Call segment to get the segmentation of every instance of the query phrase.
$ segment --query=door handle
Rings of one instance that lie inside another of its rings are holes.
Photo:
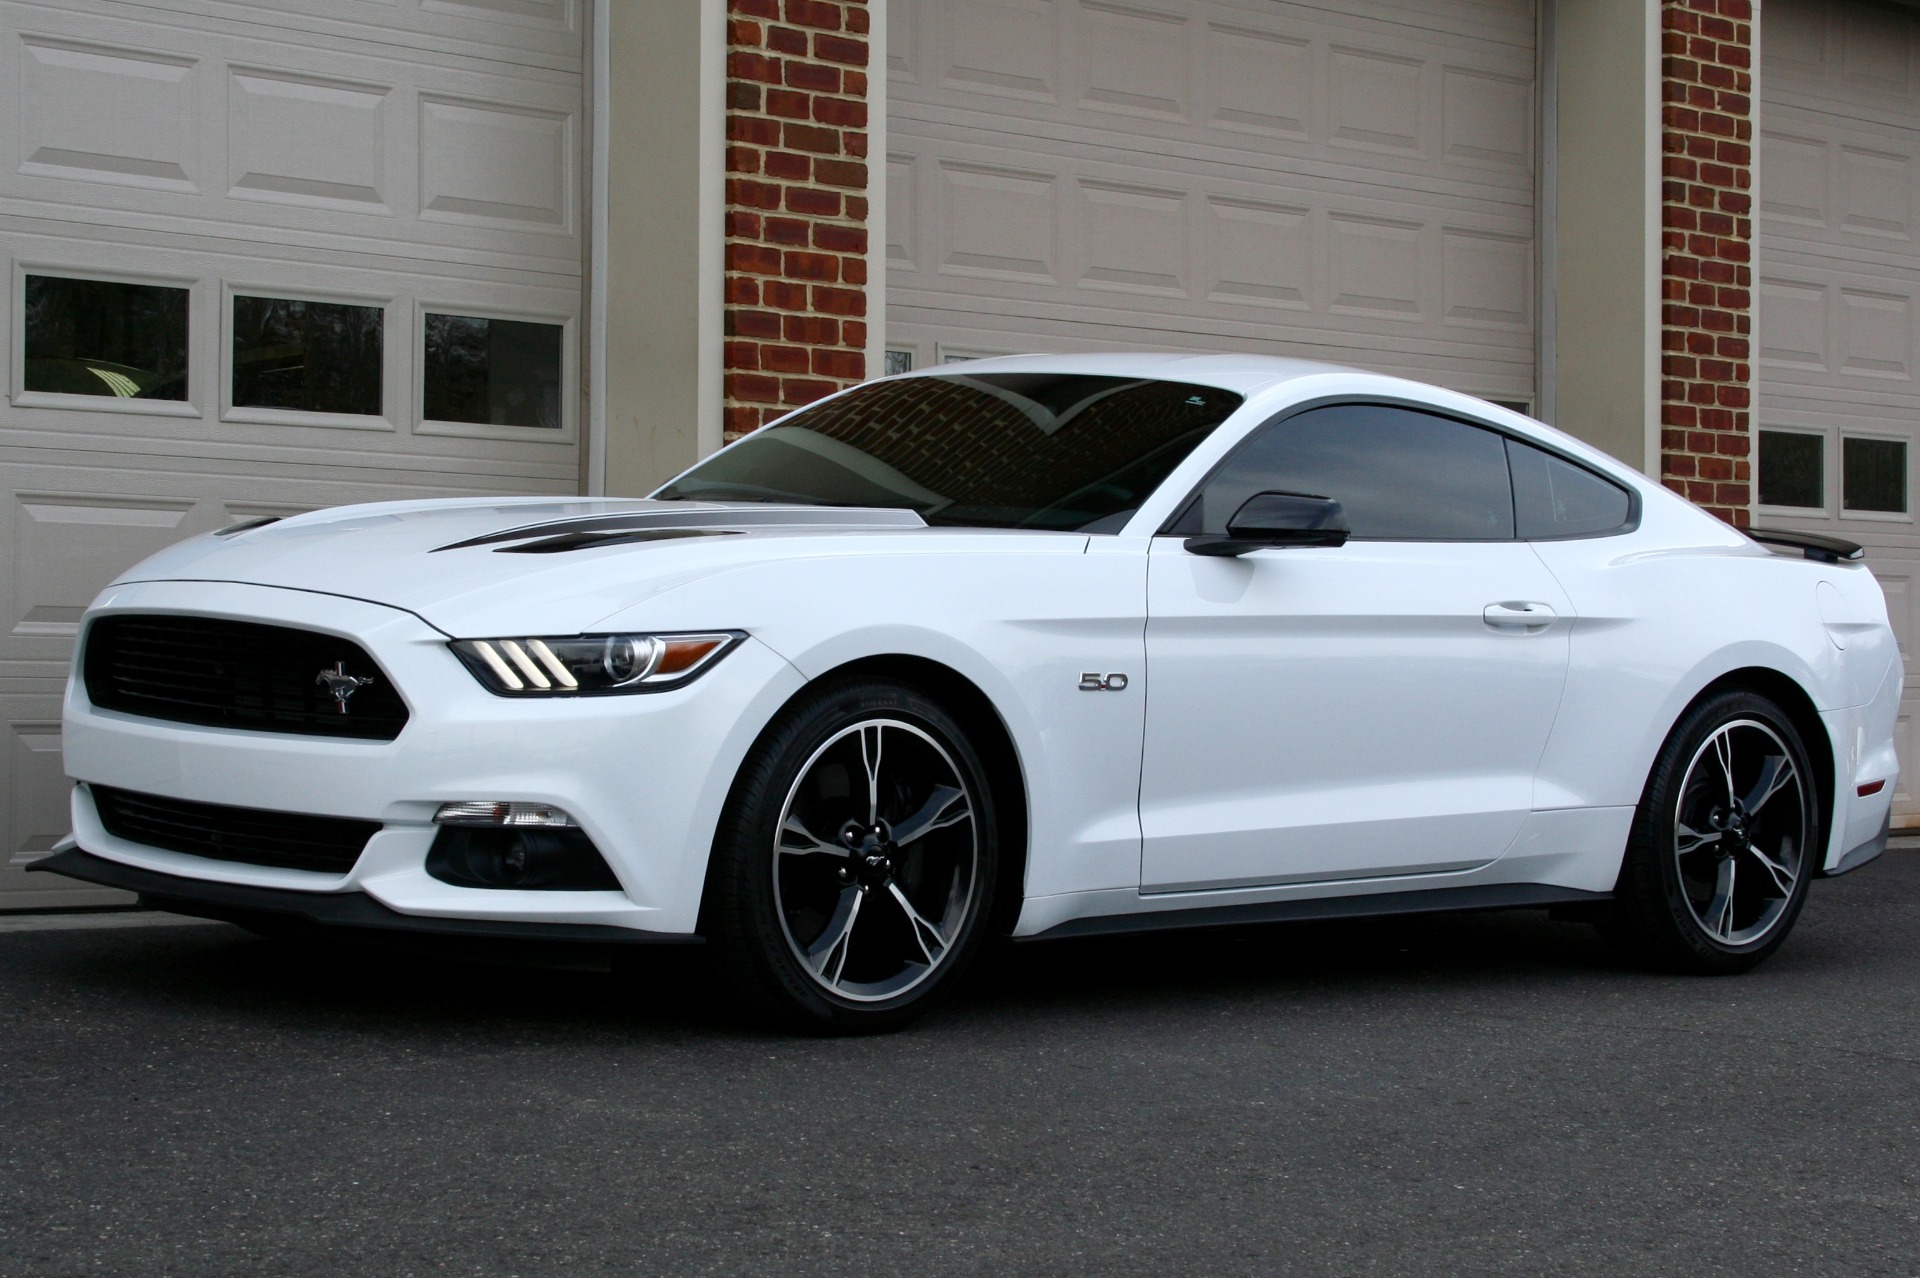
[[[1539,634],[1548,629],[1557,618],[1555,610],[1545,603],[1509,601],[1487,605],[1483,611],[1483,619],[1488,626],[1502,633],[1519,634]]]

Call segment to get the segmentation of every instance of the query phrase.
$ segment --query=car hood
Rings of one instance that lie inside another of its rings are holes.
[[[502,624],[537,624],[549,634],[589,631],[595,622],[686,582],[754,561],[850,553],[849,537],[878,552],[885,541],[933,534],[913,511],[772,506],[764,504],[530,498],[451,500],[342,507],[196,537],[147,559],[115,582],[195,580],[233,582],[333,594],[406,609],[453,636],[498,634]]]

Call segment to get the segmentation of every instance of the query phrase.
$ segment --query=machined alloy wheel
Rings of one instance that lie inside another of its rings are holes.
[[[1819,787],[1814,781],[1806,748],[1790,717],[1769,699],[1751,691],[1733,690],[1712,695],[1691,707],[1674,728],[1656,760],[1636,816],[1605,931],[1620,950],[1649,965],[1687,971],[1727,973],[1750,969],[1779,946],[1796,920],[1819,864],[1824,824]]]
[[[819,1032],[869,1032],[902,1026],[950,989],[983,939],[996,877],[998,841],[994,796],[966,727],[947,708],[910,685],[871,679],[829,684],[805,692],[771,724],[742,767],[717,836],[703,906],[703,925],[722,976],[744,1009],[763,1021]]]
[[[792,785],[783,810],[773,858],[773,889],[785,940],[810,977],[832,995],[860,1002],[880,1002],[905,993],[931,979],[952,953],[954,940],[971,912],[978,880],[979,849],[973,796],[953,759],[929,733],[900,719],[874,717],[843,728],[816,749]]]
[[[1742,718],[1720,725],[1695,752],[1681,785],[1673,834],[1675,868],[1688,909],[1703,933],[1723,946],[1740,947],[1763,939],[1785,918],[1807,860],[1812,805],[1793,752],[1772,728],[1758,719]]]

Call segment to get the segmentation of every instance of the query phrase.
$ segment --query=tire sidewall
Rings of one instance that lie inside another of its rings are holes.
[[[750,753],[731,792],[714,849],[714,871],[709,876],[711,939],[726,950],[732,966],[757,987],[759,1009],[797,1028],[836,1032],[886,1031],[918,1017],[952,989],[982,945],[997,884],[999,822],[987,774],[963,726],[942,705],[908,684],[882,679],[859,679],[823,686],[803,694],[776,718]],[[800,774],[822,744],[856,723],[877,718],[900,721],[928,734],[946,752],[974,798],[977,856],[974,891],[965,921],[938,970],[925,981],[887,1000],[858,1001],[835,996],[807,975],[787,938],[774,887],[774,849],[787,798]]]

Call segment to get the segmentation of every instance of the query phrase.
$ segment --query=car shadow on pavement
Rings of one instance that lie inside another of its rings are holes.
[[[14,962],[39,969],[41,989],[93,995],[159,1012],[170,1004],[248,1021],[267,1020],[376,1033],[430,1030],[468,1035],[750,1035],[715,997],[699,947],[636,948],[593,970],[600,955],[563,950],[451,949],[443,944],[371,945],[325,938],[263,939],[224,924],[198,927],[77,931],[45,936]],[[1538,910],[1497,914],[1273,925],[1040,943],[996,942],[985,950],[954,999],[924,1022],[930,1026],[1110,1015],[1146,1018],[1169,1009],[1254,1007],[1430,990],[1465,995],[1549,989],[1566,983],[1647,979],[1618,964],[1591,927],[1549,920]]]
[[[171,1005],[240,1019],[374,1033],[432,1031],[478,1036],[759,1036],[735,1020],[714,993],[701,947],[637,947],[615,956],[566,948],[454,947],[435,939],[369,945],[324,936],[264,939],[225,924],[196,927],[120,928],[5,937],[12,974],[46,997],[95,997],[158,1014]],[[990,1024],[1010,1028],[1040,1018],[1149,1018],[1172,1011],[1301,1008],[1416,995],[1479,1002],[1652,983],[1712,986],[1626,967],[1587,924],[1552,920],[1541,910],[1253,926],[1048,942],[995,941],[985,949],[954,998],[922,1023],[932,1029]],[[1910,909],[1916,875],[1903,862],[1818,886],[1794,938],[1755,975],[1825,980],[1870,956],[1884,930],[1858,926],[1860,909]]]

